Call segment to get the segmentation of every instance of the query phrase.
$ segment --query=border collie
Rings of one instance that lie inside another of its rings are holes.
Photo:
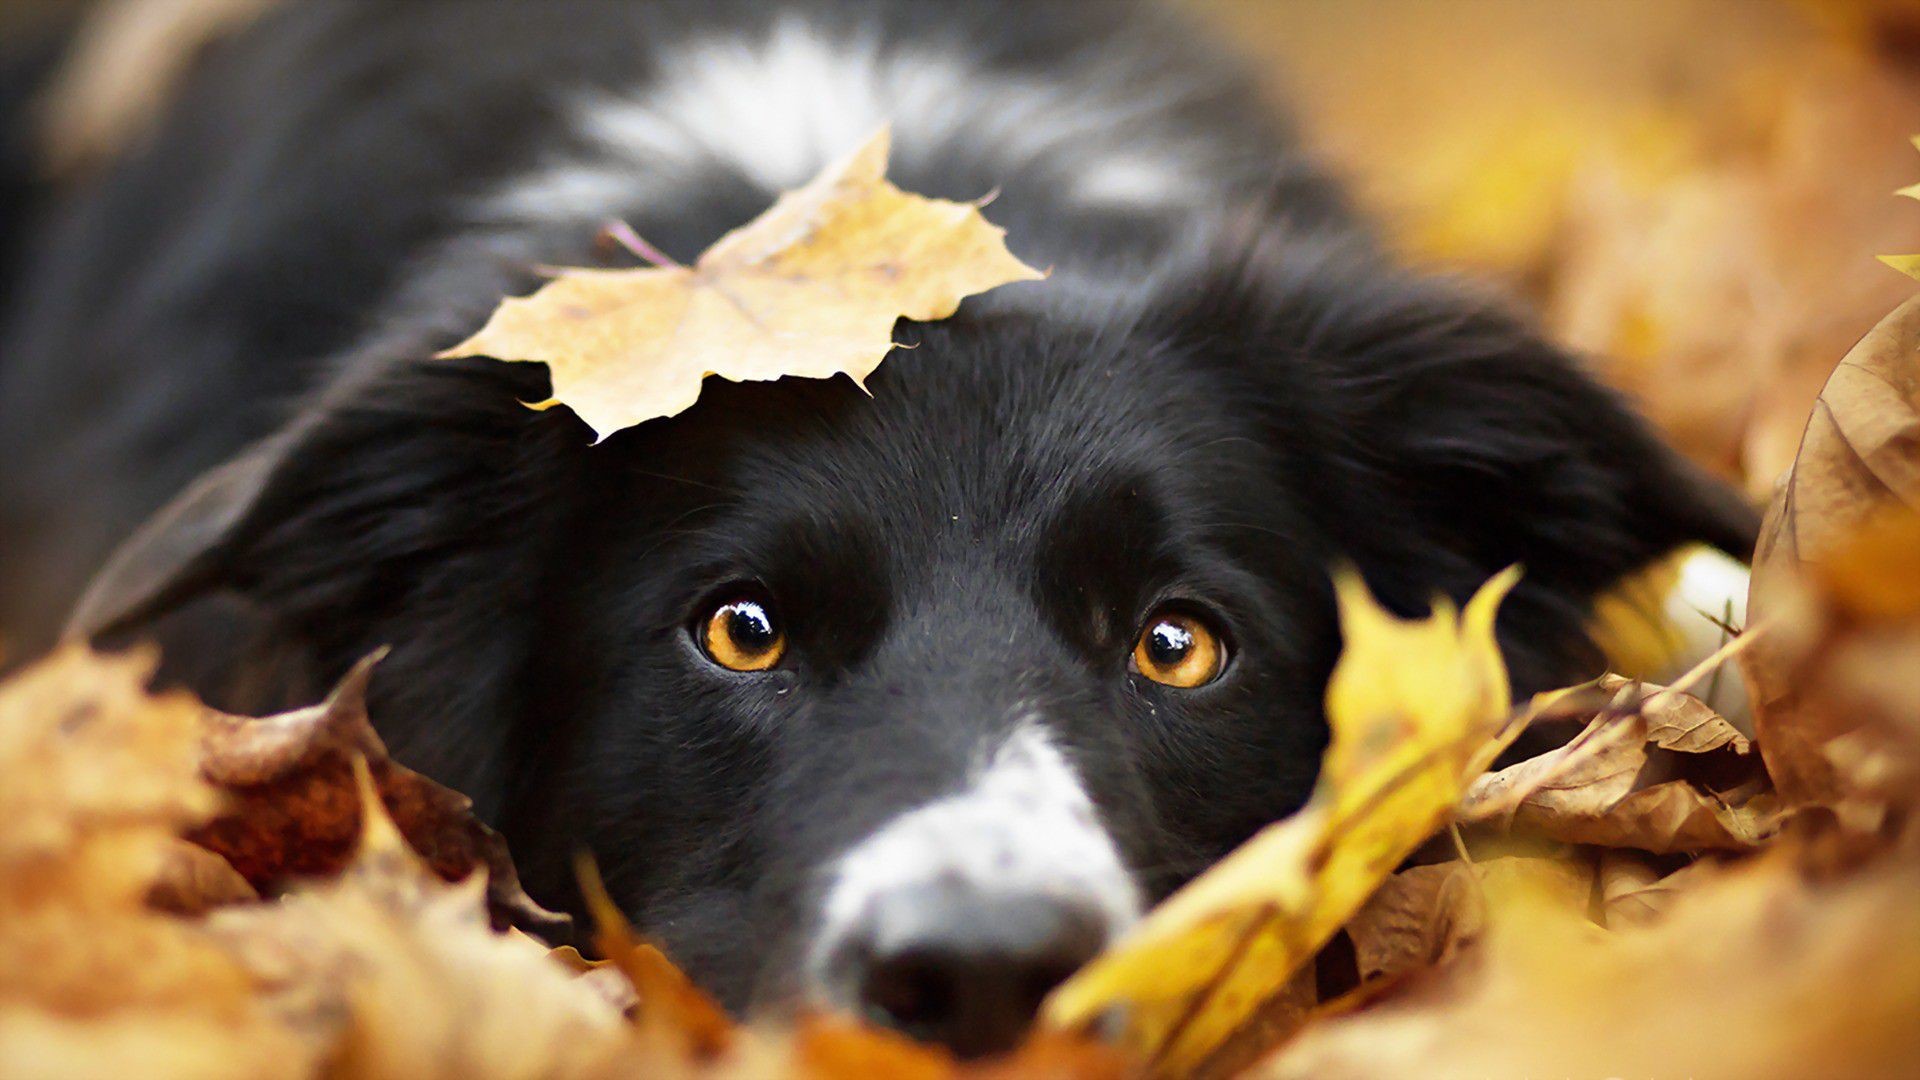
[[[570,855],[585,847],[641,927],[733,1010],[843,1006],[975,1055],[1017,1040],[1041,994],[1168,892],[1307,797],[1327,735],[1320,698],[1339,647],[1328,569],[1348,560],[1391,608],[1414,614],[1516,562],[1526,570],[1498,625],[1518,692],[1594,676],[1602,663],[1583,626],[1596,591],[1682,542],[1747,553],[1756,525],[1749,508],[1683,463],[1574,361],[1487,297],[1399,268],[1234,65],[1166,11],[1119,1],[310,0],[284,5],[203,56],[153,136],[90,181],[5,210],[20,270],[0,346],[0,623],[17,659],[45,647],[82,594],[78,631],[164,643],[168,676],[231,708],[266,709],[313,701],[354,661],[389,643],[373,705],[397,756],[464,791],[507,833],[536,896],[571,908]],[[522,406],[547,394],[538,366],[433,359],[554,265],[631,265],[598,236],[615,219],[686,261],[887,122],[902,187],[958,200],[1000,192],[988,213],[1052,280],[997,289],[941,324],[911,325],[865,395],[847,380],[709,385],[697,408],[596,444],[575,416]]]

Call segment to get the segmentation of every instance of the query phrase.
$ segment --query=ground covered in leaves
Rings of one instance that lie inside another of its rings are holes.
[[[1710,659],[1662,687],[1621,675],[1514,703],[1490,630],[1511,576],[1491,580],[1467,606],[1408,623],[1381,612],[1357,578],[1338,579],[1345,649],[1326,699],[1334,734],[1313,799],[1172,898],[1049,998],[1033,1043],[1009,1059],[965,1067],[930,1049],[826,1015],[744,1027],[723,1015],[620,918],[581,867],[595,911],[594,960],[542,943],[560,921],[521,892],[506,848],[457,794],[389,759],[363,702],[372,656],[323,703],[278,717],[238,718],[144,688],[154,658],[68,648],[0,686],[0,1076],[646,1077],[1591,1076],[1904,1076],[1920,1054],[1920,401],[1920,298],[1873,255],[1920,251],[1920,208],[1882,193],[1920,176],[1904,125],[1920,122],[1920,73],[1869,3],[1823,6],[1824,37],[1795,53],[1750,27],[1740,116],[1627,88],[1608,109],[1579,98],[1576,71],[1519,140],[1474,139],[1496,110],[1447,115],[1451,146],[1499,146],[1471,168],[1376,119],[1376,154],[1422,164],[1401,176],[1401,241],[1418,256],[1494,270],[1534,294],[1564,337],[1596,349],[1686,449],[1771,501],[1744,625]],[[729,343],[767,329],[815,343],[802,373],[752,361],[730,377],[871,372],[896,317],[943,318],[967,294],[1029,276],[973,206],[924,201],[886,185],[879,139],[690,266],[557,279],[548,292],[506,307],[466,351],[539,362],[591,360],[554,387],[602,433],[684,408],[709,366],[687,342],[645,338],[661,307],[698,313],[693,331]],[[1694,695],[1737,664],[1753,689],[1753,717],[1721,716]],[[1560,749],[1488,773],[1498,753],[1531,723],[1576,732]],[[786,324],[821,284],[863,300],[834,325]],[[1363,93],[1345,103],[1353,127],[1367,124]],[[677,372],[646,361],[655,354],[696,360]]]

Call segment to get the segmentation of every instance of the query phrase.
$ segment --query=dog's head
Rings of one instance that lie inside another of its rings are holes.
[[[973,1053],[1007,1046],[1043,993],[1162,895],[1306,797],[1326,738],[1321,695],[1339,646],[1327,569],[1350,560],[1389,606],[1415,613],[1437,592],[1461,598],[1509,563],[1527,571],[1500,619],[1507,657],[1522,691],[1595,672],[1583,626],[1589,598],[1623,573],[1688,539],[1744,545],[1752,515],[1679,462],[1614,398],[1510,316],[1336,243],[1307,240],[1091,302],[1053,284],[1012,288],[943,324],[913,327],[864,395],[846,381],[712,386],[695,410],[593,444],[576,420],[519,406],[542,396],[538,371],[484,362],[380,363],[316,401],[286,433],[212,477],[142,535],[97,588],[86,617],[176,638],[175,660],[217,695],[265,685],[279,698],[305,696],[376,645],[393,644],[373,705],[399,756],[469,791],[506,830],[535,890],[564,903],[571,853],[593,851],[616,898],[696,977],[734,1006],[825,998]],[[191,656],[211,625],[228,671],[206,671]]]

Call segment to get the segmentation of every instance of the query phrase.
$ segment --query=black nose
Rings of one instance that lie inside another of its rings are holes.
[[[1096,908],[1049,896],[1024,894],[993,895],[960,884],[926,884],[884,893],[875,898],[860,925],[841,947],[840,977],[868,1019],[926,1042],[942,1043],[963,1059],[1012,1050],[1027,1032],[1044,996],[1102,949],[1108,935],[1108,919]]]

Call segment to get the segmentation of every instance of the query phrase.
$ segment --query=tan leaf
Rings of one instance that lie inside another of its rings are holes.
[[[1401,861],[1440,826],[1472,777],[1498,752],[1492,738],[1509,711],[1509,689],[1492,630],[1497,605],[1518,575],[1510,570],[1487,584],[1459,615],[1442,601],[1429,619],[1405,623],[1379,608],[1354,572],[1336,576],[1345,648],[1328,686],[1326,712],[1334,732],[1312,800],[1297,815],[1266,829],[1149,914],[1142,924],[1048,997],[1042,1015],[1052,1026],[1078,1028],[1110,1013],[1122,1019],[1124,1047],[1162,1073],[1179,1074],[1202,1062],[1287,985],[1294,973],[1373,893]]]
[[[1438,965],[1454,957],[1463,943],[1477,936],[1483,917],[1474,869],[1458,861],[1409,868],[1388,878],[1344,928],[1354,947],[1359,980],[1364,983]]]
[[[884,130],[809,184],[785,195],[756,220],[722,237],[691,267],[669,266],[622,270],[567,269],[532,296],[505,300],[481,332],[443,355],[547,363],[555,396],[538,407],[566,404],[602,438],[647,420],[676,414],[693,405],[708,374],[738,381],[846,375],[861,385],[894,347],[893,330],[898,319],[939,320],[954,314],[963,298],[1007,283],[1044,277],[1008,253],[1001,230],[988,224],[976,205],[929,199],[901,191],[884,179],[890,141]]]
[[[0,1072],[11,1078],[139,1075],[145,1077],[270,1077],[308,1075],[315,1061],[309,1048],[256,1007],[246,973],[195,926],[149,909],[145,897],[160,883],[177,848],[176,832],[213,813],[218,795],[195,775],[202,707],[186,694],[148,695],[144,689],[155,659],[145,654],[106,658],[71,645],[0,686],[0,1049]]]
[[[1919,590],[1890,589],[1917,560],[1911,549],[1898,549],[1914,532],[1897,532],[1875,552],[1853,548],[1860,532],[1901,515],[1920,513],[1920,297],[1899,307],[1860,341],[1833,372],[1802,438],[1799,452],[1763,527],[1749,601],[1750,618],[1780,624],[1743,661],[1753,691],[1760,748],[1783,796],[1798,802],[1837,803],[1849,792],[1826,751],[1831,742],[1857,729],[1869,716],[1820,692],[1809,664],[1824,663],[1821,642],[1841,625],[1874,624],[1899,637],[1888,603],[1903,603]],[[1849,590],[1855,601],[1830,593],[1858,610],[1831,610],[1809,577],[1841,584],[1850,562],[1873,561],[1867,585]],[[1907,613],[1920,616],[1920,598]]]
[[[1462,824],[1565,842],[1638,849],[1656,853],[1751,849],[1777,829],[1779,811],[1751,743],[1734,726],[1689,695],[1670,692],[1610,675],[1598,684],[1615,697],[1567,746],[1476,779],[1455,814]]]
[[[368,718],[365,695],[378,655],[359,663],[323,704],[260,720],[206,713],[201,774],[228,795],[228,810],[190,834],[192,840],[225,857],[255,888],[269,893],[294,880],[330,876],[346,866],[361,843],[361,811],[354,785],[354,760],[366,760],[387,810],[408,840],[443,879],[456,882],[483,868],[496,923],[550,932],[567,920],[536,905],[523,891],[502,839],[473,816],[470,800],[393,761]]]
[[[1912,1018],[1920,1007],[1920,909],[1911,902],[1920,880],[1912,866],[1886,866],[1853,880],[1828,886],[1811,886],[1794,871],[1791,858],[1762,858],[1689,884],[1672,899],[1663,918],[1643,929],[1603,932],[1562,901],[1517,893],[1491,883],[1488,933],[1473,964],[1457,966],[1459,977],[1362,1012],[1316,1024],[1250,1076],[1326,1080],[1406,1077],[1649,1076],[1729,1080],[1762,1077],[1907,1075],[1920,1043]]]
[[[271,904],[224,908],[208,916],[208,929],[261,985],[261,999],[285,1024],[326,1050],[330,1075],[369,1077],[519,1078],[603,1076],[633,1049],[619,1010],[535,941],[523,935],[497,932],[491,928],[481,875],[449,885],[408,845],[373,792],[370,770],[360,764],[356,794],[364,803],[358,846],[335,878],[299,888]]]

